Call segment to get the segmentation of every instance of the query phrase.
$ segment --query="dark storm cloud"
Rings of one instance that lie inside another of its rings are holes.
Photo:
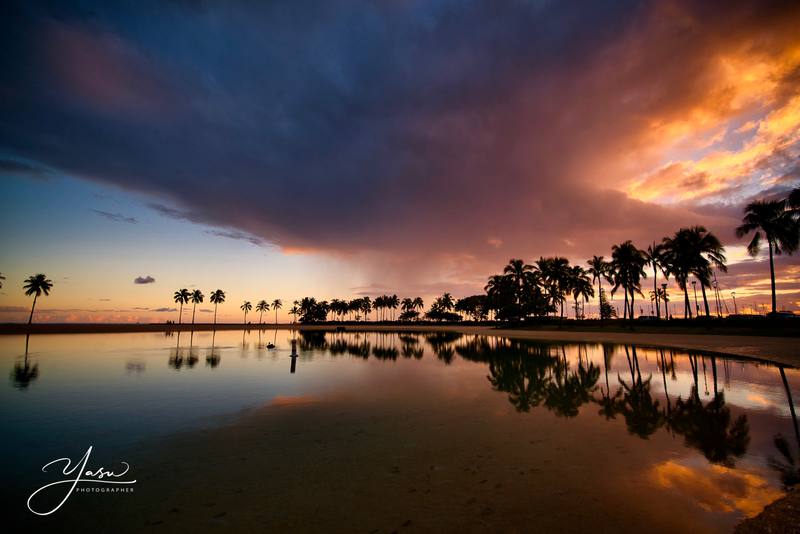
[[[139,276],[134,279],[134,284],[144,285],[145,284],[151,284],[156,282],[155,278],[151,276],[147,275],[148,276]]]
[[[115,222],[122,222],[132,224],[137,224],[138,220],[134,218],[123,215],[119,213],[113,213],[95,209],[90,210],[99,216]]]
[[[0,158],[0,175],[22,176],[43,178],[48,176],[48,171],[41,167],[27,162],[10,159]]]
[[[556,253],[584,255],[624,238],[649,241],[688,221],[730,227],[728,216],[711,217],[679,207],[660,207],[631,199],[615,190],[619,167],[596,164],[603,155],[636,149],[650,118],[672,116],[706,98],[705,60],[732,41],[770,34],[762,46],[781,46],[781,37],[796,27],[798,6],[777,2],[643,2],[451,1],[404,2],[166,3],[139,2],[122,7],[103,2],[74,7],[23,2],[3,8],[0,67],[3,71],[0,131],[0,150],[78,176],[157,195],[161,200],[150,207],[167,216],[219,227],[216,236],[274,242],[288,250],[319,250],[342,254],[373,252],[390,264],[400,256],[410,263],[451,263],[457,276],[514,257]],[[407,264],[395,266],[397,277],[406,272]]]

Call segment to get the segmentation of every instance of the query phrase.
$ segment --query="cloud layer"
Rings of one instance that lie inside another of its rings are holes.
[[[642,246],[688,224],[705,224],[730,244],[742,202],[771,188],[783,190],[797,183],[800,115],[800,5],[795,2],[620,2],[611,7],[595,2],[442,2],[297,2],[275,5],[233,1],[218,5],[138,2],[135,9],[113,9],[101,2],[86,10],[19,3],[2,20],[3,72],[0,131],[0,149],[25,162],[155,195],[154,208],[164,214],[218,227],[214,235],[280,245],[285,252],[320,252],[344,257],[372,272],[371,279],[406,284],[442,281],[471,287],[510,256],[532,257],[557,253],[575,258],[606,252],[612,243],[631,238]],[[116,221],[125,216],[97,213]]]

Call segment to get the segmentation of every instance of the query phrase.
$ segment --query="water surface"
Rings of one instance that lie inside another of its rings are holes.
[[[118,530],[232,527],[356,531],[590,529],[726,531],[745,517],[755,515],[799,478],[800,438],[789,398],[797,398],[800,373],[794,369],[692,353],[607,344],[545,343],[451,333],[384,333],[263,331],[169,334],[40,335],[26,337],[0,336],[0,361],[9,374],[8,386],[0,389],[3,469],[9,481],[3,497],[24,524],[67,528],[90,517]],[[90,444],[96,461],[111,465],[125,458],[139,478],[134,495],[76,496],[54,515],[36,519],[24,508],[27,495],[48,480],[40,466],[58,457],[79,458]]]

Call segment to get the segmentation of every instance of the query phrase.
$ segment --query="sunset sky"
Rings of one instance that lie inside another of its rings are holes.
[[[781,196],[800,183],[800,2],[743,1],[561,2],[542,0],[196,1],[140,2],[4,2],[0,10],[0,272],[7,277],[0,292],[0,322],[26,320],[31,300],[20,289],[25,276],[44,271],[56,286],[40,305],[39,321],[161,321],[177,318],[171,292],[181,287],[226,290],[229,299],[220,312],[222,320],[238,319],[241,300],[284,299],[283,320],[292,300],[308,295],[324,299],[391,293],[428,298],[445,290],[459,297],[475,293],[512,257],[564,256],[580,264],[627,238],[643,248],[682,227],[702,223],[726,244],[731,272],[718,278],[727,300],[734,289],[740,306],[768,302],[769,272],[765,258],[749,259],[733,231],[748,200]],[[796,311],[800,305],[800,257],[782,256],[777,260],[778,306]]]

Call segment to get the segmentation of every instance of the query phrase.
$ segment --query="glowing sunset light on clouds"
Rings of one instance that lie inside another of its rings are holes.
[[[0,86],[0,248],[0,270],[7,278],[0,292],[0,322],[26,319],[29,302],[20,289],[23,278],[45,271],[56,285],[41,307],[41,321],[161,321],[178,316],[170,295],[177,288],[224,289],[230,294],[220,320],[237,320],[241,300],[351,297],[386,292],[427,298],[447,290],[459,297],[475,293],[512,257],[564,256],[579,264],[629,238],[642,248],[686,225],[703,224],[727,246],[731,272],[717,276],[726,299],[734,289],[742,309],[769,301],[769,272],[763,258],[749,259],[733,231],[750,199],[783,195],[800,181],[800,4],[788,1],[688,2],[484,2],[300,2],[279,6],[232,2],[216,5],[146,2],[122,10],[98,1],[92,8],[13,1],[0,8],[3,77]],[[798,257],[781,255],[776,263],[779,307],[799,308]],[[133,284],[138,277],[152,276],[154,283]]]

